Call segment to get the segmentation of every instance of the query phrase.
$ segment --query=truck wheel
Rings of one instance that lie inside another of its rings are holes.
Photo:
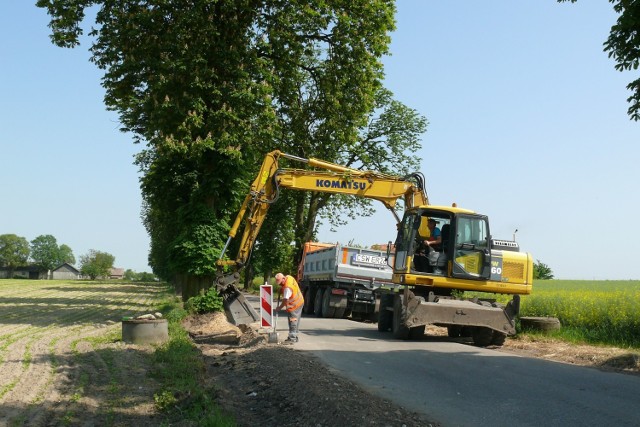
[[[335,317],[335,311],[336,311],[335,307],[331,307],[330,305],[331,293],[331,288],[328,288],[324,290],[322,300],[322,317],[328,318],[332,318]]]
[[[393,312],[387,309],[387,307],[393,307],[393,294],[382,294],[380,298],[380,309],[378,319],[378,330],[381,332],[386,332],[392,330],[393,318]]]
[[[410,329],[405,325],[404,321],[406,317],[406,309],[403,303],[403,297],[400,295],[395,295],[394,300],[393,321],[392,330],[394,338],[398,339],[407,340],[409,337]]]
[[[306,314],[310,314],[314,313],[314,303],[316,287],[308,287],[305,292],[304,295],[304,302],[303,313]]]
[[[474,327],[472,334],[473,341],[476,346],[483,347],[490,345],[493,339],[493,330],[489,328],[483,327]]]
[[[367,319],[371,321],[373,323],[375,323],[379,321],[380,306],[380,299],[376,297],[376,302],[374,306],[374,312],[370,313],[367,315]]]
[[[324,288],[318,288],[315,295],[314,302],[314,314],[318,317],[322,317],[322,300]]]

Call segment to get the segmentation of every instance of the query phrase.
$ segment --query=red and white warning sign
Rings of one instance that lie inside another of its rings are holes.
[[[269,328],[273,326],[273,301],[272,286],[266,284],[260,286],[260,300],[261,323],[261,327],[265,327]]]

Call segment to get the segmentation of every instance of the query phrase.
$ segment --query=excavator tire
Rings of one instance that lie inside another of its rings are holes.
[[[394,300],[393,321],[392,330],[394,338],[399,339],[405,340],[409,339],[410,335],[410,329],[405,325],[404,321],[406,317],[406,308],[403,303],[403,296],[396,294],[394,296]]]
[[[447,333],[448,337],[453,338],[457,338],[461,337],[462,333],[462,327],[458,325],[451,325],[447,326]]]
[[[481,347],[485,347],[491,344],[493,339],[494,332],[492,329],[484,327],[475,327],[472,333],[472,338],[475,345]]]
[[[387,309],[387,307],[393,307],[393,294],[383,293],[380,298],[380,306],[378,318],[378,330],[381,332],[386,332],[392,330],[393,318],[393,312]]]
[[[426,325],[420,325],[422,326],[411,327],[409,331],[409,339],[413,340],[417,340],[422,338],[423,337],[425,333]]]
[[[507,335],[499,332],[497,331],[493,331],[493,337],[491,343],[492,345],[501,346],[503,345],[506,339]]]

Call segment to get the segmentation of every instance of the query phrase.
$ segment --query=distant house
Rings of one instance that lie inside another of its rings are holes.
[[[80,279],[81,277],[80,271],[73,266],[67,263],[65,263],[52,270],[52,279],[73,280]]]
[[[123,268],[111,268],[109,278],[112,279],[123,279],[124,277],[125,269]]]
[[[22,266],[16,267],[12,270],[8,267],[0,267],[0,278],[7,279],[13,278],[34,279],[47,279],[48,272],[40,267],[35,265],[30,265],[26,266]]]

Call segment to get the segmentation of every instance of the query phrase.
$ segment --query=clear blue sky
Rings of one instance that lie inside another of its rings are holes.
[[[423,138],[422,163],[431,203],[447,205],[451,203],[489,215],[494,237],[512,238],[514,230],[522,248],[550,266],[559,279],[640,279],[634,256],[640,236],[634,214],[640,210],[638,194],[640,125],[627,119],[626,85],[637,76],[619,72],[601,48],[616,17],[607,0],[560,4],[552,0],[436,2],[438,1],[399,1],[396,32],[392,35],[391,56],[386,59],[386,83],[398,99],[427,117],[431,124]],[[0,234],[14,233],[31,240],[41,234],[51,234],[72,248],[77,258],[92,248],[114,254],[117,266],[147,272],[148,237],[140,220],[141,199],[133,156],[140,148],[118,130],[117,116],[104,108],[100,71],[88,61],[87,43],[73,50],[56,48],[49,42],[46,13],[27,1],[0,4],[0,95],[0,123],[3,129],[0,145]],[[368,245],[393,240],[395,228],[390,213],[382,212],[332,233],[323,227],[319,238],[325,241],[353,241]]]

